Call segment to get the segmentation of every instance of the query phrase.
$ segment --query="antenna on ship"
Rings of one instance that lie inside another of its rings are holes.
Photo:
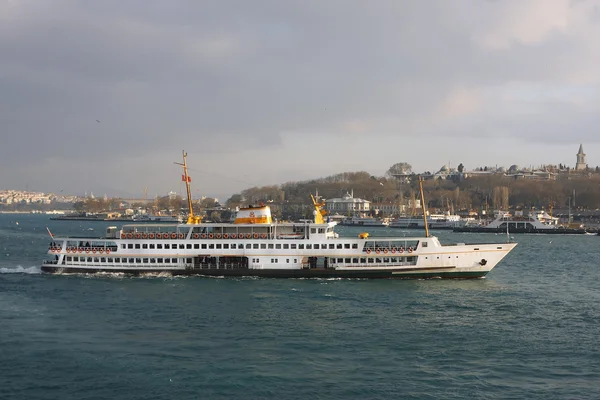
[[[184,151],[182,151],[183,159],[183,163],[179,163],[175,162],[175,164],[182,166],[184,174],[182,175],[182,179],[186,184],[187,195],[187,199],[189,211],[188,215],[187,224],[197,224],[201,222],[201,216],[195,216],[193,212],[192,199],[190,186],[191,178],[188,174],[187,162],[186,161],[187,153]]]
[[[419,176],[419,183],[420,193],[421,199],[423,204],[422,205],[424,223],[425,233],[426,237],[429,237],[429,230],[428,226],[427,217],[425,209],[425,202],[423,188],[423,180],[422,176]]]

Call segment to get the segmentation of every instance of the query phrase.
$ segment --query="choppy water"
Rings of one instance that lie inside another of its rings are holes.
[[[486,279],[462,281],[429,280],[405,281],[234,279],[100,276],[51,276],[40,273],[39,266],[49,240],[46,225],[55,233],[100,234],[107,224],[99,222],[49,221],[45,215],[0,215],[0,399],[321,399],[440,399],[600,399],[600,271],[600,236],[514,235],[519,245]],[[439,233],[442,242],[505,241],[501,235]],[[357,231],[346,228],[346,235]]]

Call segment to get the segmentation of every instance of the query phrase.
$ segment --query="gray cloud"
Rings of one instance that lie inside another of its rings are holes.
[[[173,165],[185,147],[198,176],[193,183],[201,195],[227,195],[255,184],[271,184],[316,177],[346,170],[365,170],[379,175],[396,162],[407,161],[418,170],[432,170],[448,162],[474,167],[487,164],[573,163],[578,144],[583,141],[590,165],[597,165],[600,148],[595,130],[599,121],[600,1],[536,0],[513,2],[471,0],[414,2],[383,1],[204,1],[63,1],[46,2],[0,0],[0,128],[2,132],[0,186],[53,191],[64,181],[71,192],[107,191],[109,195],[141,192],[143,187],[159,195],[179,186],[177,167]]]

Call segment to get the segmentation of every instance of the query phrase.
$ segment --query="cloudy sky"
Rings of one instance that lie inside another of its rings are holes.
[[[148,197],[182,189],[179,166],[182,149],[187,151],[195,195],[227,197],[248,187],[315,178],[340,172],[364,170],[380,176],[395,162],[409,162],[416,171],[436,170],[445,164],[465,164],[466,170],[485,165],[535,165],[553,163],[573,164],[581,142],[590,166],[600,165],[600,0],[255,0],[251,1],[141,0],[0,0],[0,188],[108,195],[141,195],[147,186]]]

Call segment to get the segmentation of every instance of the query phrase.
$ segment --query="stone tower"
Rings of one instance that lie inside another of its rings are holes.
[[[582,144],[580,144],[580,147],[578,152],[576,156],[577,156],[577,160],[575,168],[575,170],[579,171],[580,170],[585,170],[587,167],[586,158],[585,160],[586,155],[583,151]]]

